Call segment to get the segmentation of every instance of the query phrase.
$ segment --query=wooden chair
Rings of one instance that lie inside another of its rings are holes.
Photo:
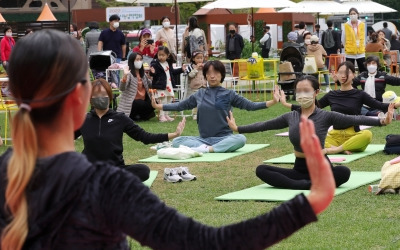
[[[389,66],[389,71],[391,75],[399,76],[399,68],[398,61],[399,51],[397,50],[391,50],[393,51],[389,51],[390,58],[391,64]]]

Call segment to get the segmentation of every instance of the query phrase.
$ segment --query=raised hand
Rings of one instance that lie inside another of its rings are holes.
[[[226,117],[229,127],[230,127],[232,131],[238,132],[238,128],[236,124],[235,119],[233,116],[233,115],[232,111],[229,112],[230,116],[229,118],[228,116]]]
[[[185,127],[186,118],[184,117],[183,117],[181,122],[178,123],[175,133],[176,133],[176,137],[180,136],[182,134]]]
[[[158,110],[162,110],[163,109],[163,105],[161,104],[159,104],[157,103],[155,98],[153,94],[151,98],[151,103],[153,108]]]
[[[391,123],[393,118],[395,104],[394,103],[390,103],[392,104],[389,104],[388,111],[386,114],[386,116],[383,122],[383,124],[387,125]]]
[[[129,66],[127,65],[125,65],[123,69],[124,73],[124,75],[128,75],[130,72]]]
[[[329,205],[333,198],[335,190],[335,183],[330,164],[323,154],[322,151],[319,139],[316,135],[314,125],[312,121],[303,116],[302,115],[300,125],[300,140],[301,146],[305,155],[307,166],[312,184],[310,190],[310,192],[307,198],[315,213],[318,214],[325,210]]]

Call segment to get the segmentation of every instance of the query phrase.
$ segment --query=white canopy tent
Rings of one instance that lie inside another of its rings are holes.
[[[232,0],[217,0],[202,7],[202,8],[209,9],[221,8],[224,9],[251,9],[251,34],[254,35],[254,8],[282,8],[294,6],[296,4],[288,0]]]
[[[347,9],[347,11],[344,10],[340,12],[336,12],[335,14],[347,14],[349,13],[349,9],[353,7],[357,9],[360,14],[386,13],[395,12],[397,12],[398,11],[394,9],[378,3],[374,2],[370,0],[341,0],[341,5],[345,6]],[[328,11],[325,11],[320,14],[329,14],[332,12]]]
[[[340,13],[346,11],[347,13],[349,8],[348,8],[339,3],[334,1],[324,0],[305,0],[303,1],[295,4],[295,6],[282,9],[277,12],[282,13],[323,13],[321,12],[333,14]]]

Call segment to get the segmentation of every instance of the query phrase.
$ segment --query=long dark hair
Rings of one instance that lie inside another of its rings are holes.
[[[355,71],[355,67],[353,63],[349,61],[345,61],[341,63],[340,63],[338,67],[338,71],[342,66],[345,66],[346,70],[346,82],[348,79],[350,70],[354,75]]]
[[[195,29],[195,28],[199,28],[198,23],[198,21],[196,17],[195,16],[191,16],[189,19],[189,31],[191,31]]]
[[[143,56],[140,53],[132,52],[128,59],[128,63],[129,69],[130,69],[133,76],[136,77],[136,74],[134,72],[136,69],[134,65],[134,63],[137,57],[138,56],[142,57],[143,60]],[[144,69],[143,64],[142,66],[139,70],[139,74],[141,78],[142,77],[144,76]]]
[[[59,114],[67,95],[74,90],[77,83],[85,83],[88,72],[88,66],[87,59],[78,41],[73,37],[59,31],[44,29],[20,39],[13,49],[10,58],[8,72],[10,89],[18,104],[22,103],[29,108],[20,108],[16,113],[12,121],[12,132],[13,148],[7,169],[6,207],[10,214],[11,219],[3,231],[1,239],[1,249],[21,249],[28,234],[28,205],[25,191],[34,171],[38,153],[38,139],[35,127],[39,124],[45,124],[53,121]]]

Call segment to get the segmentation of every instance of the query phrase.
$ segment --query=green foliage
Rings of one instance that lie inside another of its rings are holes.
[[[252,53],[255,52],[257,52],[260,56],[261,54],[261,49],[259,41],[256,41],[254,44],[254,51],[253,51],[252,47],[252,43],[248,40],[247,39],[243,39],[244,41],[244,47],[242,51],[242,55],[241,58],[247,58],[251,57]]]
[[[116,0],[96,0],[96,1],[102,8],[113,7],[130,6],[131,6],[131,4],[120,2],[114,1]]]
[[[291,30],[292,32],[292,22],[290,21],[283,21],[282,27],[283,37],[283,41],[286,42],[287,42],[287,35]]]
[[[400,12],[400,5],[398,0],[374,0],[374,2],[376,2],[386,6],[394,9],[398,11],[399,12],[389,13],[378,13],[374,14],[374,18],[375,22],[382,21],[390,21],[394,23],[397,27],[398,29],[400,28],[399,24]]]
[[[256,41],[259,41],[264,35],[263,26],[264,28],[264,21],[262,20],[258,20],[254,22],[254,33]]]

